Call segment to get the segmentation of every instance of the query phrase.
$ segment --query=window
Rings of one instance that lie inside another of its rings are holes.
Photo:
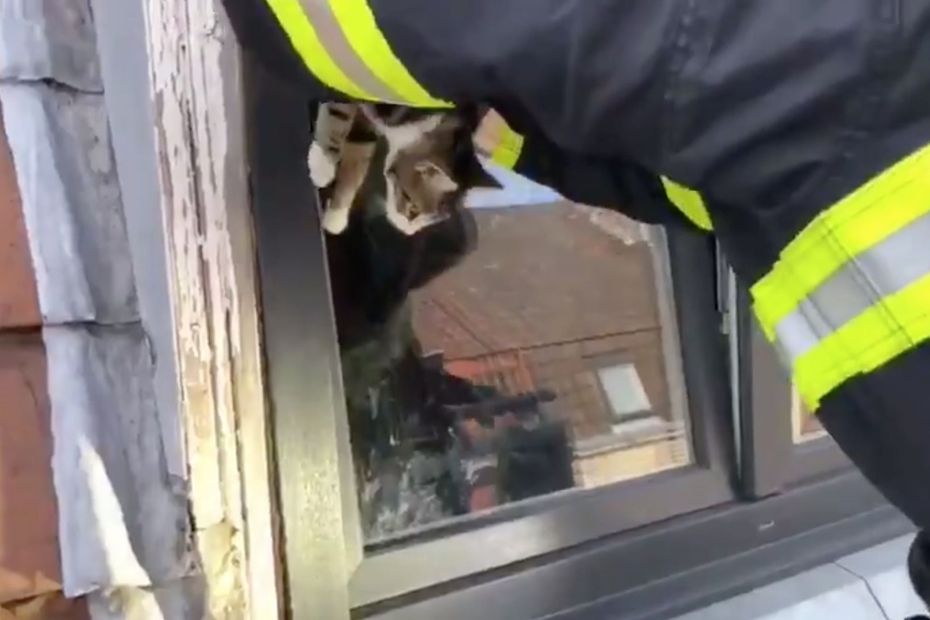
[[[725,390],[709,378],[723,373],[722,342],[711,283],[714,271],[712,248],[698,235],[641,226],[616,213],[567,202],[501,207],[487,204],[465,211],[414,240],[399,234],[376,212],[356,211],[356,222],[343,234],[322,239],[304,162],[308,138],[301,103],[273,90],[256,99],[253,178],[269,374],[278,428],[311,426],[331,433],[339,451],[339,500],[345,507],[348,548],[358,548],[362,558],[349,583],[351,603],[360,613],[425,589],[529,560],[733,499],[723,438]],[[652,410],[666,423],[616,432],[615,415],[597,372],[608,358],[634,365]],[[299,461],[317,453],[294,444],[294,433],[279,430],[278,448]],[[297,481],[281,472],[296,519],[305,519]],[[308,431],[307,440],[329,449]]]
[[[614,425],[620,424],[637,419],[653,417],[652,407],[635,366],[631,364],[621,364],[599,369],[597,373],[601,386],[606,394]]]
[[[417,262],[399,262],[394,252],[406,252],[408,241],[376,215],[355,220],[356,232],[325,239],[353,455],[362,535],[368,554],[378,554],[383,563],[417,554],[427,564],[457,539],[490,542],[510,530],[514,538],[553,519],[574,530],[568,540],[579,542],[728,500],[721,454],[692,428],[708,428],[688,398],[681,347],[692,347],[697,357],[700,344],[680,342],[668,241],[661,230],[642,226],[621,215],[561,200],[544,204],[475,207],[421,234]],[[364,561],[356,580],[359,604],[430,584],[438,572],[368,571]],[[386,282],[422,281],[402,294],[359,298],[347,286],[378,292],[388,264],[414,271],[387,275]],[[547,542],[545,546],[519,555],[484,552],[477,567],[523,560],[564,546]],[[689,317],[713,328],[713,309],[688,299]],[[598,512],[598,522],[579,529],[585,505]],[[374,269],[345,260],[368,253]],[[647,509],[659,494],[671,499]],[[358,239],[378,241],[359,251]],[[649,485],[632,486],[628,483],[654,479]],[[658,475],[673,472],[680,476],[659,480]],[[665,487],[683,485],[678,495]]]
[[[260,72],[250,75],[250,149],[268,379],[273,407],[282,546],[291,583],[309,584],[290,592],[304,617],[345,617],[396,619],[480,617],[485,620],[552,617],[672,616],[693,606],[847,547],[844,536],[863,544],[902,532],[901,522],[843,460],[835,446],[794,406],[790,384],[750,318],[745,290],[721,297],[718,255],[712,241],[694,232],[643,227],[618,214],[560,200],[543,204],[501,204],[484,196],[480,204],[415,240],[398,236],[377,217],[362,214],[344,235],[323,237],[305,165],[308,136],[306,101]],[[342,505],[342,521],[319,523],[314,507]],[[323,574],[336,589],[311,588]]]
[[[742,469],[747,490],[750,494],[761,497],[802,481],[850,469],[852,465],[821,427],[816,417],[807,410],[781,364],[773,347],[765,338],[751,313],[748,301],[748,292],[740,290],[736,296],[737,333],[739,362],[739,383],[736,387],[741,404],[742,438],[751,458],[744,460]]]
[[[327,239],[328,259],[364,541],[370,546],[409,544],[418,535],[470,515],[489,516],[506,505],[580,489],[594,489],[690,465],[692,458],[676,323],[672,310],[663,236],[620,215],[560,200],[544,204],[475,207],[419,235],[420,252],[414,263],[398,261],[398,252],[409,252],[408,240],[377,215],[357,215],[355,231]],[[379,294],[383,286],[410,280],[423,283],[404,291]],[[346,256],[370,256],[370,264],[350,263]],[[377,293],[371,297],[358,296],[353,288]]]

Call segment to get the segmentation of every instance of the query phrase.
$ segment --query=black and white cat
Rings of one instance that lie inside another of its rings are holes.
[[[331,187],[332,192],[323,212],[323,228],[331,234],[341,234],[347,227],[354,199],[365,179],[378,141],[383,140],[388,148],[383,171],[386,181],[385,215],[394,227],[408,236],[447,218],[457,209],[462,208],[468,191],[478,187],[499,188],[499,184],[483,167],[477,157],[473,140],[480,119],[477,107],[469,106],[448,110],[422,110],[393,105],[327,103],[319,105],[314,140],[308,155],[308,164],[312,181],[319,188]]]

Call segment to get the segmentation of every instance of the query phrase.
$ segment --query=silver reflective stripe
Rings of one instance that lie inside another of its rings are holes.
[[[374,98],[384,102],[403,103],[403,99],[387,84],[375,75],[353,49],[330,6],[329,1],[339,2],[341,0],[299,0],[320,41],[332,59],[352,82]]]
[[[854,259],[824,282],[799,304],[797,309],[779,322],[775,328],[779,348],[786,361],[794,361],[812,349],[826,337],[888,296],[900,291],[930,273],[930,214],[926,214]]]

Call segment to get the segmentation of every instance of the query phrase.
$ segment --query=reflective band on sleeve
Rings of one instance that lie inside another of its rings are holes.
[[[818,215],[784,250],[772,270],[752,287],[751,291],[762,328],[770,339],[774,337],[773,327],[792,311],[817,287],[849,261],[930,211],[930,145],[920,150],[879,175],[832,207]]]
[[[397,57],[378,27],[367,0],[328,0],[335,16],[355,51],[367,66],[384,82],[390,85],[401,97],[404,104],[419,107],[453,107],[450,103],[433,97],[416,81]],[[327,0],[315,0],[323,3]]]
[[[816,410],[824,396],[855,375],[871,372],[930,337],[930,151],[926,148],[883,173],[833,207],[825,211],[788,246],[803,241],[805,250],[796,255],[787,249],[771,271],[752,288],[754,308],[764,331],[793,369],[798,390],[810,410]]]
[[[661,178],[669,201],[678,209],[695,225],[703,231],[712,231],[713,227],[709,213],[700,194],[665,177]],[[499,137],[494,145],[490,150],[490,157],[493,162],[507,169],[513,169],[519,160],[524,142],[524,137],[515,132],[501,120],[502,127],[498,129]]]
[[[661,180],[669,201],[695,225],[703,231],[713,231],[713,226],[710,216],[702,197],[698,192],[677,183],[663,176]]]
[[[491,160],[497,164],[507,169],[513,169],[519,160],[522,150],[524,142],[523,136],[513,131],[510,127],[505,124],[501,131],[501,135],[497,144],[491,152]]]
[[[930,272],[930,213],[860,256],[832,276],[799,304],[798,308],[780,321],[775,328],[776,338],[791,356],[793,361],[815,347],[819,341],[830,335],[836,328],[844,325],[882,301],[883,297],[903,290]]]
[[[312,74],[325,85],[332,89],[357,99],[372,100],[372,96],[364,91],[348,77],[330,55],[321,42],[309,20],[299,0],[266,0],[270,8],[299,56]]]
[[[307,18],[317,34],[321,43],[342,69],[365,94],[367,100],[399,103],[403,98],[369,69],[353,48],[333,11],[332,4],[327,0],[300,0]]]
[[[493,110],[489,110],[482,119],[474,136],[475,147],[478,153],[504,168],[510,170],[514,169],[522,153],[524,142],[524,137],[510,128],[502,117]]]
[[[794,362],[795,380],[799,391],[811,411],[816,411],[822,398],[853,376],[871,372],[930,338],[930,274],[897,293],[888,297],[819,342],[817,346]]]
[[[450,103],[432,97],[410,74],[393,52],[379,29],[366,0],[266,0],[294,48],[310,72],[326,86],[356,99],[420,107],[452,107]]]

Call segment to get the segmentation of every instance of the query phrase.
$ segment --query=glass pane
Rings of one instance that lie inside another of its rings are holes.
[[[795,444],[799,444],[825,436],[826,432],[820,424],[816,416],[809,412],[802,400],[796,388],[792,384],[792,407],[791,411],[793,440]]]
[[[376,210],[354,215],[347,232],[327,239],[332,284],[364,534],[368,543],[383,541],[461,516],[548,494],[615,483],[690,464],[691,454],[678,354],[664,244],[657,233],[618,214],[561,201],[547,205],[473,208],[410,239],[396,232]]]
[[[621,423],[629,420],[639,415],[652,416],[652,407],[644,388],[638,372],[634,364],[625,363],[602,368],[597,371],[599,381],[606,394],[613,423]]]

